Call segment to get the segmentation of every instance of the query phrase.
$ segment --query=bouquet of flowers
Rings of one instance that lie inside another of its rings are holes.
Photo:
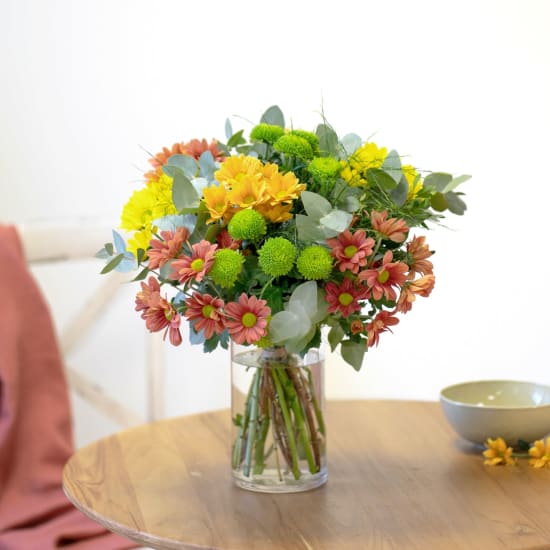
[[[176,144],[149,158],[153,169],[145,174],[145,184],[133,194],[123,209],[121,228],[129,233],[127,244],[119,233],[97,254],[108,261],[103,272],[141,268],[134,280],[142,282],[135,304],[150,331],[163,331],[173,345],[181,344],[181,319],[189,321],[191,344],[201,343],[207,352],[232,343],[267,350],[284,350],[284,354],[265,355],[265,362],[287,365],[288,356],[301,356],[320,343],[322,327],[327,327],[330,348],[339,348],[343,359],[358,371],[368,348],[378,345],[381,335],[399,322],[398,314],[408,314],[418,296],[428,297],[435,284],[430,250],[424,236],[412,234],[412,227],[428,229],[428,222],[438,222],[447,210],[460,215],[467,209],[456,187],[470,177],[438,172],[422,172],[407,164],[398,153],[352,134],[340,137],[323,117],[315,132],[287,127],[280,108],[271,106],[245,137],[244,129],[234,132],[229,119],[226,123],[226,142],[205,139]],[[284,425],[284,415],[267,409],[279,387],[290,387],[287,399],[303,403],[302,413],[296,411],[292,417],[307,424],[308,430],[297,428],[298,438],[308,431],[313,456],[321,423],[315,409],[307,376],[295,377],[288,369],[267,380],[258,375],[251,384],[240,433],[243,451],[236,444],[236,465],[247,460],[250,471],[251,446],[263,428],[258,424],[249,444],[251,419],[269,418]],[[290,429],[274,435],[291,471],[296,473],[295,458],[299,446],[307,452],[307,438],[294,446],[289,439]],[[310,458],[310,472],[318,471],[319,459]]]

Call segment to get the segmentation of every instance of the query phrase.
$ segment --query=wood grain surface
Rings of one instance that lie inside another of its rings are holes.
[[[66,493],[75,506],[107,528],[144,545],[160,549],[295,550],[402,549],[437,550],[550,549],[550,471],[532,469],[524,459],[518,467],[485,467],[479,449],[460,440],[446,423],[438,403],[391,401],[353,401],[327,403],[329,480],[326,486],[306,493],[272,495],[247,492],[232,485],[230,466],[230,418],[228,410],[166,420],[137,427],[97,442],[78,451],[65,466],[63,481]]]

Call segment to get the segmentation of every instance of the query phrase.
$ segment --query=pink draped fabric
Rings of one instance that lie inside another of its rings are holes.
[[[73,452],[71,418],[68,391],[56,338],[49,311],[38,287],[27,268],[19,238],[13,227],[0,226],[0,550],[48,550],[62,548],[81,550],[119,550],[136,547],[134,543],[106,531],[103,527],[89,519],[71,505],[63,493],[61,485],[62,468]]]

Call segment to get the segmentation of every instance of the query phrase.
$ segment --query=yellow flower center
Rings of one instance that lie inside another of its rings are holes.
[[[254,196],[250,195],[249,195],[245,197],[243,201],[246,204],[250,204],[254,203],[256,199]]]
[[[191,267],[194,271],[198,272],[202,270],[204,266],[204,260],[200,258],[197,258],[190,263]]]
[[[171,321],[173,317],[173,312],[170,310],[165,310],[164,312],[165,318],[169,321]]]
[[[242,316],[241,321],[244,327],[249,328],[253,327],[255,325],[257,321],[257,317],[254,313],[250,312],[247,312]]]
[[[203,306],[202,311],[203,316],[206,318],[210,318],[210,317],[212,313],[215,309],[211,304],[206,304],[208,305]]]
[[[353,245],[348,245],[350,246],[345,247],[344,251],[344,255],[348,258],[352,258],[354,256],[358,249],[357,247]]]
[[[354,299],[352,295],[349,293],[344,292],[339,295],[338,299],[340,304],[344,306],[347,306],[352,303],[353,299]]]
[[[378,273],[377,281],[382,284],[386,283],[388,280],[390,276],[390,273],[386,270],[385,269]]]

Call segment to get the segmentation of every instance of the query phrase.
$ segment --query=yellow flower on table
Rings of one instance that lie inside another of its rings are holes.
[[[513,451],[512,447],[508,447],[505,441],[502,437],[495,439],[489,438],[485,444],[487,448],[483,453],[483,455],[486,459],[484,462],[485,465],[493,466],[498,465],[516,465],[516,460],[512,455]]]
[[[545,440],[538,440],[534,442],[532,447],[529,450],[529,456],[531,457],[529,463],[532,466],[536,468],[550,468],[550,437]]]

